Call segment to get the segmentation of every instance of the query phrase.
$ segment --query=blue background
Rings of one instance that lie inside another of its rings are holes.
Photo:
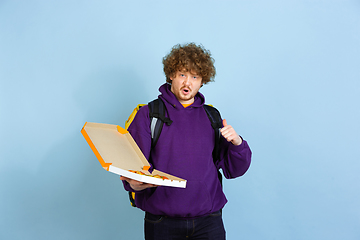
[[[360,145],[360,107],[360,1],[348,0],[203,1],[198,0],[168,1],[114,1],[15,1],[1,0],[0,8],[0,239],[143,239],[143,212],[130,206],[118,176],[103,170],[79,131],[86,121],[124,125],[125,120],[138,103],[146,103],[158,95],[158,87],[166,80],[162,71],[162,59],[176,43],[194,42],[203,45],[211,51],[216,61],[217,75],[215,81],[200,89],[209,103],[220,109],[223,117],[248,141],[253,151],[253,162],[248,172],[241,178],[225,181],[224,186],[229,201],[224,210],[224,219],[229,239],[275,239],[279,240],[360,239]]]

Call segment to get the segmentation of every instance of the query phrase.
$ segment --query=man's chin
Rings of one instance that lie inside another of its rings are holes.
[[[192,103],[193,102],[193,98],[189,97],[190,98],[183,98],[179,100],[183,103]]]

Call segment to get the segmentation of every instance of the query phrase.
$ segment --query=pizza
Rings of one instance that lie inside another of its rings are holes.
[[[146,176],[157,178],[164,179],[162,180],[168,179],[167,177],[158,175],[159,174],[153,175],[146,174],[140,171],[131,170],[127,170],[129,171],[133,173],[134,173]]]

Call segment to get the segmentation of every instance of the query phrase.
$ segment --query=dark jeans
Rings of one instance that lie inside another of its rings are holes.
[[[222,215],[220,211],[219,211],[212,214],[202,217],[188,220],[168,218],[168,217],[150,214],[151,213],[146,212],[145,217],[145,240],[179,240],[183,239],[186,240],[191,239],[214,240],[226,240],[225,231],[222,219]]]

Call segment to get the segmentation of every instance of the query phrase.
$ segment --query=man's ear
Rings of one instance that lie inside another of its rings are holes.
[[[169,76],[168,81],[171,85],[172,82],[175,74],[171,74],[173,75]]]

